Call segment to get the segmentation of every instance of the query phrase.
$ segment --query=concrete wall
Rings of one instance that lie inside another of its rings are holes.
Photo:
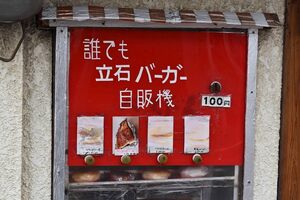
[[[26,37],[15,59],[9,63],[0,62],[0,157],[0,200],[15,200],[19,199],[46,200],[51,198],[51,107],[52,55],[52,38],[50,32],[37,30],[31,21],[26,28]],[[260,31],[259,36],[258,78],[256,116],[255,157],[255,183],[254,192],[255,200],[275,200],[277,196],[278,146],[279,138],[282,58],[283,27],[274,29]],[[254,11],[275,12],[279,14],[280,20],[284,22],[284,0],[231,0],[227,1],[217,0],[206,1],[202,0],[132,0],[125,1],[121,0],[96,0],[84,1],[80,0],[58,1],[44,1],[44,5],[74,5],[87,3],[106,6],[165,8],[178,8],[201,9],[227,11]],[[20,34],[19,27],[15,25],[0,25],[0,55],[8,55]]]
[[[52,52],[51,33],[37,30],[32,21],[26,25],[26,37],[14,60],[8,63],[0,62],[0,141],[0,200],[18,200],[22,199],[38,200],[51,199],[51,147],[52,133],[51,129],[52,123],[51,109],[52,95],[51,87],[52,77]],[[0,55],[8,57],[12,51],[20,37],[20,27],[17,25],[0,25]]]
[[[1,93],[0,98],[0,164],[0,200],[13,199],[21,199],[21,188],[22,166],[22,122],[23,118],[22,114],[23,105],[22,107],[23,95],[23,48],[21,47],[14,60],[9,63],[2,63],[0,60],[0,89]],[[12,42],[14,45],[13,39],[18,37],[19,31],[12,31],[15,30],[19,30],[17,25],[12,26],[1,26],[0,31],[1,31],[0,36],[1,55],[7,56],[7,52],[11,50],[10,45]]]
[[[52,99],[52,36],[51,32],[39,31],[32,25],[28,25],[26,31],[27,33],[23,48],[23,126],[22,169],[22,198],[25,200],[42,200],[51,199],[51,175],[52,127],[52,106],[51,108]]]

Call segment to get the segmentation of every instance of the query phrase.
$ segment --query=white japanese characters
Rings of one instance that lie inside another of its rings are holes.
[[[97,69],[99,73],[99,77],[95,79],[97,80],[95,81],[113,81],[113,78],[110,78],[110,73],[112,69],[112,67],[110,66],[106,66],[104,63],[103,66],[97,67],[96,66],[96,71]]]
[[[180,81],[185,81],[187,80],[187,76],[180,76],[178,75],[180,70],[183,69],[182,65],[180,64],[175,68],[177,69],[172,69],[171,66],[167,66],[160,71],[160,73],[158,73],[154,74],[150,72],[155,68],[155,64],[153,63],[148,66],[141,66],[139,70],[138,74],[134,79],[135,83],[140,83],[143,78],[147,80],[148,83],[152,83],[154,80],[158,80],[160,83],[165,84],[175,84],[179,82]],[[96,78],[96,81],[100,82],[111,81],[111,82],[115,81],[115,80],[119,82],[124,81],[131,81],[131,70],[130,72],[131,66],[128,64],[118,64],[114,66],[108,66],[105,64],[100,65],[102,66],[97,66],[96,69],[99,73],[99,77]]]
[[[137,93],[137,108],[141,108],[144,109],[148,107],[149,105],[153,105],[152,98],[152,90],[138,90]]]
[[[156,102],[157,100],[159,104],[159,108],[161,108],[161,105],[162,99],[164,100],[168,107],[175,107],[175,105],[173,103],[171,91],[167,89],[166,89],[162,91],[160,89],[158,95],[157,93],[157,97]]]
[[[132,90],[128,90],[127,88],[124,90],[120,91],[120,108],[123,109],[131,109],[133,108],[132,103],[133,105],[132,100]]]
[[[100,60],[100,49],[99,40],[97,39],[91,38],[93,39],[84,39],[83,43],[84,45],[84,55],[83,55],[85,60]]]
[[[162,74],[157,74],[153,76],[158,79],[162,79],[162,83],[165,84],[163,83],[170,82],[168,83],[173,84],[177,83],[178,77],[178,69],[179,71],[184,68],[183,67],[181,64],[177,65],[177,69],[171,69],[170,65],[169,67],[168,65],[166,69],[161,70]],[[179,80],[187,80],[187,77],[185,76],[181,76],[180,75]]]
[[[83,53],[83,58],[86,60],[100,60],[101,58],[101,53],[100,49],[102,43],[105,49],[106,50],[104,50],[106,58],[110,59],[108,60],[113,60],[113,59],[110,54],[110,50],[117,47],[116,46],[115,41],[111,40],[104,40],[102,41],[98,39],[100,38],[85,38],[83,41],[84,52]],[[130,59],[129,58],[126,54],[127,51],[128,53],[127,44],[123,41],[125,40],[121,40],[118,46],[118,51],[119,51],[122,58],[126,60]]]
[[[157,104],[159,108],[162,108],[162,104],[164,104],[168,107],[172,108],[175,107],[172,97],[173,95],[169,89],[159,90],[158,93],[154,94],[152,90],[137,90],[136,94],[133,93],[133,91],[127,88],[125,89],[120,91],[120,108],[123,109],[130,109],[135,108],[140,109],[144,109],[150,106],[151,105]],[[136,100],[136,105],[133,104],[134,100]],[[155,95],[155,98],[152,96]]]
[[[100,60],[104,57],[112,61],[117,54],[119,60],[126,62],[122,64],[113,64],[115,65],[107,64],[102,62],[101,65],[97,64],[96,68],[98,76],[94,77],[96,82],[129,82],[137,84],[144,83],[150,83],[157,82],[163,85],[167,84],[172,85],[188,79],[188,77],[182,74],[181,70],[185,67],[181,64],[177,64],[176,66],[169,66],[171,65],[157,67],[155,63],[152,63],[148,65],[140,66],[132,66],[127,63],[129,59],[128,52],[129,54],[128,45],[124,40],[119,41],[109,40],[101,40],[98,38],[85,38],[83,41],[83,60]],[[119,91],[120,105],[120,109],[133,109],[131,108],[144,109],[156,105],[160,108],[164,106],[171,108],[175,107],[175,103],[173,99],[173,95],[171,90],[167,88],[162,88],[155,92],[150,89],[137,89],[133,90],[127,87]],[[131,70],[133,67],[138,69],[138,74],[133,74]],[[110,53],[115,49],[114,54]]]

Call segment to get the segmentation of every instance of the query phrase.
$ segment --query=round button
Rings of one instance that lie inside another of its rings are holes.
[[[157,159],[158,163],[163,164],[164,164],[168,161],[168,157],[164,154],[159,154],[157,157]]]
[[[94,164],[95,163],[95,159],[92,155],[88,155],[86,156],[85,156],[84,160],[87,166],[88,164],[89,166]]]
[[[200,154],[194,154],[192,159],[195,164],[198,164],[202,162],[202,158]]]
[[[121,158],[121,163],[124,164],[129,164],[131,161],[131,159],[129,155],[123,155]]]

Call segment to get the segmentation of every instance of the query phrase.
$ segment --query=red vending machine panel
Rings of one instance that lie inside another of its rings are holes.
[[[94,166],[121,166],[121,156],[130,155],[131,161],[129,166],[152,166],[159,165],[157,156],[162,153],[167,156],[168,160],[164,165],[171,166],[181,166],[194,165],[192,158],[195,154],[199,154],[203,157],[202,165],[243,165],[245,122],[245,105],[247,69],[247,34],[243,32],[223,32],[152,29],[93,28],[89,29],[73,28],[70,32],[69,98],[69,132],[68,161],[69,166],[86,166],[84,159],[86,155],[92,155],[95,159]]]

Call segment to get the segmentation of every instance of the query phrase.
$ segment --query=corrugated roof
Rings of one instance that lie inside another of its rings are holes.
[[[111,8],[95,6],[62,6],[58,7],[48,7],[43,9],[40,19],[45,22],[49,22],[49,26],[57,26],[63,24],[73,26],[97,26],[97,22],[101,22],[98,26],[104,26],[106,22],[108,26],[129,27],[161,27],[170,28],[174,27],[199,28],[205,27],[212,28],[253,28],[276,27],[281,25],[279,20],[277,14],[273,13],[249,12],[222,12],[198,10],[172,10],[150,9],[118,8]]]

